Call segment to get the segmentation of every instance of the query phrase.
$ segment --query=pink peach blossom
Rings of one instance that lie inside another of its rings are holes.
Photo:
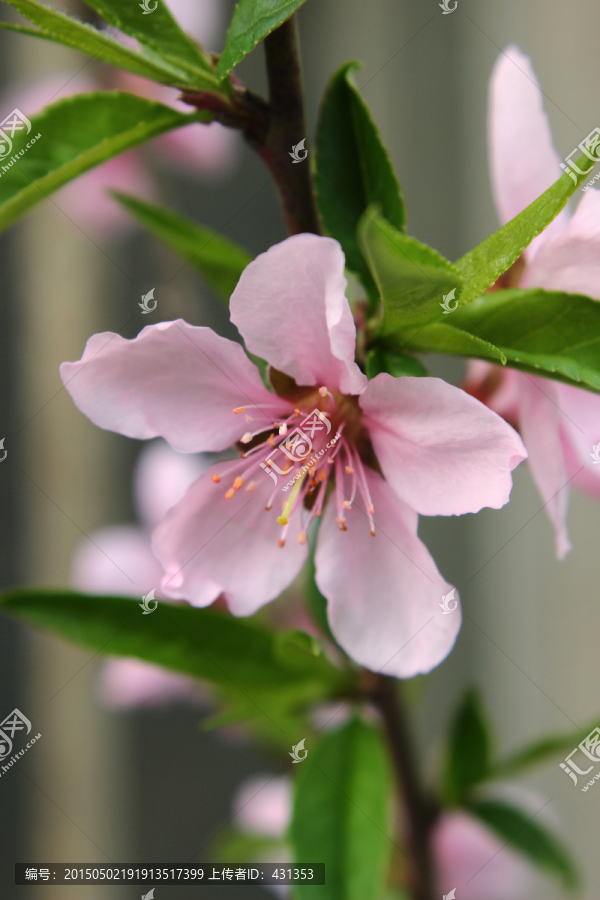
[[[332,632],[348,654],[366,667],[405,678],[432,669],[450,652],[460,625],[460,612],[447,615],[440,611],[442,596],[450,590],[417,533],[418,515],[457,515],[506,504],[511,490],[511,470],[527,455],[519,436],[498,416],[469,395],[439,379],[380,375],[369,382],[354,360],[356,329],[345,293],[344,256],[339,244],[331,239],[301,233],[264,252],[245,269],[231,298],[231,315],[250,352],[269,360],[283,396],[270,392],[240,345],[181,320],[148,326],[132,341],[108,332],[90,337],[81,361],[61,364],[61,378],[78,407],[97,425],[142,440],[160,435],[181,452],[218,451],[236,443],[245,451],[238,461],[219,463],[199,478],[153,533],[153,548],[166,573],[161,586],[166,594],[204,607],[224,593],[233,615],[249,615],[280,594],[298,574],[307,556],[306,532],[311,520],[322,517],[316,552],[316,580],[327,601]],[[301,433],[296,427],[307,418],[314,442],[309,474],[300,470],[307,457],[289,466],[290,452]],[[297,481],[288,494],[275,471]],[[269,512],[274,504],[283,506],[281,516]]]
[[[291,820],[292,808],[291,783],[288,776],[256,775],[244,780],[235,793],[233,801],[234,824],[237,829],[252,834],[281,839],[285,837]]]
[[[433,855],[437,871],[438,891],[440,896],[456,888],[457,900],[519,900],[532,894],[539,880],[525,858],[508,847],[486,826],[463,810],[451,810],[443,813],[435,825],[431,836]]]
[[[92,594],[111,594],[141,597],[154,588],[157,598],[165,599],[159,587],[164,572],[151,551],[150,532],[203,470],[206,464],[202,458],[176,453],[163,441],[149,444],[140,455],[134,473],[134,496],[142,526],[116,525],[95,531],[77,547],[72,560],[70,582],[76,589]],[[136,659],[111,659],[103,666],[98,689],[99,698],[106,707],[119,710],[142,706],[155,706],[179,700],[193,700],[197,702],[202,699],[196,682]]]
[[[593,446],[600,441],[600,396],[589,391],[547,379],[477,361],[472,363],[464,387],[494,410],[517,424],[528,452],[530,469],[556,533],[556,553],[562,559],[570,549],[566,520],[570,483],[600,497],[600,466],[594,466],[591,456]],[[496,63],[490,86],[489,136],[492,180],[496,204],[503,224],[520,212],[561,176],[560,158],[554,148],[549,123],[543,108],[543,96],[530,60],[516,46],[510,46]],[[572,218],[566,208],[523,253],[524,266],[517,284],[523,288],[539,287],[549,290],[586,294],[600,301],[600,193],[592,188],[586,193]],[[516,286],[515,276],[509,273],[499,284]]]

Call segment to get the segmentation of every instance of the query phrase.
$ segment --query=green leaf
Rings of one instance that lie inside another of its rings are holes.
[[[227,34],[225,45],[218,62],[216,72],[217,78],[224,78],[258,43],[290,17],[306,0],[238,0]]]
[[[445,294],[462,289],[461,278],[453,265],[436,251],[399,231],[382,216],[379,208],[371,206],[363,215],[358,226],[358,241],[376,284],[383,303],[383,318],[380,334],[385,336],[413,326],[421,327],[426,324],[433,323],[444,315],[442,304]],[[447,302],[453,305],[451,296]]]
[[[16,157],[10,168],[6,165],[8,158],[0,163],[0,230],[4,229],[26,211],[63,185],[89,169],[166,131],[194,122],[210,121],[210,113],[202,112],[185,115],[161,104],[122,92],[103,92],[99,91],[67,98],[49,106],[32,118],[32,129],[29,135],[16,133],[11,158]],[[32,146],[26,147],[36,135],[41,135]],[[20,152],[24,155],[15,157]]]
[[[295,707],[324,698],[344,686],[346,677],[322,655],[315,655],[314,648],[304,650],[296,635],[278,636],[248,620],[236,618],[210,610],[160,603],[152,614],[143,617],[137,601],[127,598],[94,596],[63,591],[20,589],[0,595],[0,610],[31,625],[51,630],[62,637],[99,653],[138,658],[189,676],[208,681],[225,690],[230,701],[249,714],[275,716],[290,705]],[[290,651],[288,659],[283,651],[286,639]]]
[[[440,323],[435,323],[407,333],[399,333],[396,337],[399,349],[474,357],[478,357],[490,360],[496,360],[504,364],[506,360],[506,356],[502,350],[491,343],[468,333],[462,329]]]
[[[314,554],[316,541],[315,534],[311,538],[310,554],[305,571],[305,597],[308,608],[315,622],[319,627],[325,636],[335,643],[335,640],[330,629],[327,613],[327,600],[320,592],[315,580],[316,569],[314,559]],[[317,523],[317,528],[320,527],[320,518]]]
[[[383,893],[392,841],[388,834],[389,824],[389,804],[392,787],[386,750],[379,732],[372,726],[354,718],[339,731],[326,734],[315,749],[309,746],[307,759],[298,768],[291,833],[296,860],[304,862],[311,860],[325,862],[326,884],[319,889],[319,896],[326,900],[380,900]],[[300,900],[313,898],[315,890],[308,885],[297,885],[293,894]]]
[[[428,375],[427,369],[417,357],[394,350],[389,350],[382,346],[375,346],[368,352],[366,360],[366,373],[369,379],[383,372],[390,374],[395,377],[406,376],[420,377]]]
[[[371,274],[357,242],[356,231],[361,216],[372,203],[377,203],[386,219],[398,230],[403,231],[405,226],[405,208],[399,184],[385,146],[365,104],[351,77],[352,70],[359,67],[359,63],[352,61],[341,66],[330,81],[321,108],[317,132],[315,185],[318,208],[326,232],[339,241],[344,251],[348,268],[357,274],[372,296],[376,294]]]
[[[143,14],[140,9],[138,0],[83,0],[86,4],[102,16],[106,22],[138,40],[149,57],[160,64],[163,60],[169,65],[186,72],[189,84],[201,88],[217,88],[219,81],[214,74],[211,61],[207,54],[180,28],[163,0],[152,0],[151,5],[157,8],[150,14]]]
[[[144,226],[156,237],[163,241],[189,265],[198,271],[221,300],[227,303],[245,267],[254,259],[247,251],[216,232],[195,223],[189,219],[162,206],[119,192],[113,192],[113,196]]]
[[[22,15],[38,26],[40,30],[0,21],[0,27],[53,41],[81,51],[116,67],[159,82],[183,87],[192,85],[189,74],[182,69],[159,59],[150,59],[112,39],[106,34],[33,0],[4,0]]]
[[[465,285],[461,300],[465,304],[478,297],[494,284],[500,275],[509,269],[535,237],[540,234],[565,206],[568,199],[580,185],[589,178],[589,174],[578,175],[576,184],[569,175],[564,174],[547,190],[520,213],[496,232],[460,259],[455,264],[463,279]],[[578,161],[578,168],[583,161],[590,163],[589,157],[583,154]]]
[[[473,786],[487,778],[490,770],[490,750],[491,738],[478,693],[471,689],[466,692],[455,713],[450,726],[444,780],[445,793],[450,803],[458,803]]]
[[[518,809],[502,801],[494,800],[483,800],[469,804],[468,809],[486,825],[510,845],[511,849],[518,850],[537,866],[560,879],[566,888],[574,890],[578,887],[579,879],[575,866],[568,852],[555,837],[530,816]]]
[[[594,722],[582,730],[561,735],[555,735],[542,738],[519,750],[499,762],[495,763],[492,769],[491,777],[498,778],[507,778],[519,773],[531,767],[551,760],[556,762],[559,757],[563,757],[578,746],[591,731],[597,726],[598,716]]]
[[[491,291],[458,311],[452,317],[453,325],[497,345],[505,355],[510,366],[550,376],[558,376],[561,380],[600,392],[600,302],[583,295],[546,291],[537,288],[525,290],[517,289]]]

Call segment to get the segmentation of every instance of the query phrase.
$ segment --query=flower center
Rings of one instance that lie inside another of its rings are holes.
[[[300,398],[297,394],[298,406],[282,421],[273,423],[272,428],[246,432],[241,438],[242,458],[250,461],[246,470],[237,476],[224,496],[229,500],[245,485],[246,493],[256,490],[256,481],[247,479],[253,474],[270,477],[274,486],[265,509],[271,511],[279,492],[283,492],[282,510],[276,521],[283,527],[278,545],[284,546],[291,517],[298,508],[302,509],[302,526],[297,538],[300,543],[306,542],[308,529],[313,519],[321,516],[326,498],[330,493],[337,507],[336,520],[341,531],[347,531],[346,514],[352,509],[357,493],[362,496],[371,534],[375,534],[373,517],[374,511],[361,454],[370,447],[361,419],[362,415],[357,398],[331,392],[324,386],[317,389],[307,388]],[[246,414],[246,419],[250,424],[253,417],[247,413],[256,406],[234,408],[233,414]],[[213,479],[217,484],[222,478],[214,474]]]

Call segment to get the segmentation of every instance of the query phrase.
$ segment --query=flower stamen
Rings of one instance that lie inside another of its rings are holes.
[[[277,519],[278,523],[283,526],[287,525],[294,505],[307,473],[303,473],[301,477],[297,480],[292,489],[290,496],[285,503],[282,513]]]

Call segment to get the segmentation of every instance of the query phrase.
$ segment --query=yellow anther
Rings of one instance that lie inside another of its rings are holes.
[[[350,466],[346,466],[345,469],[346,474],[350,475],[354,473],[354,469]]]
[[[234,489],[230,488],[226,493],[225,495],[225,499],[228,500],[232,499],[235,493]]]
[[[240,438],[241,442],[245,444],[250,442],[254,436],[250,433],[252,432],[247,432]]]
[[[306,543],[307,539],[307,535],[306,532],[302,531],[298,534],[298,544],[302,544]]]
[[[241,406],[243,407],[240,407],[233,409],[233,413],[235,414],[239,414],[245,411],[245,407]]]
[[[217,484],[221,482],[221,476],[217,474],[213,474],[212,477],[212,481]]]
[[[235,478],[233,485],[233,489],[237,491],[241,488],[244,482],[242,478],[239,476]]]
[[[254,481],[251,481],[247,486],[245,489],[245,492],[252,492],[256,489],[256,485]]]

